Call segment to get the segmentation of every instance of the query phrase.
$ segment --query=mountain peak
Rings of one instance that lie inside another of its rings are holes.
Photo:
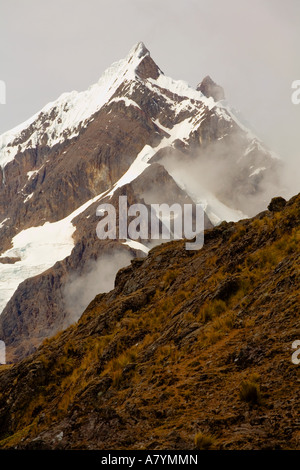
[[[139,42],[133,46],[129,54],[129,56],[135,56],[139,58],[142,58],[143,56],[150,55],[150,52],[142,41]]]
[[[224,90],[221,86],[216,84],[211,78],[210,76],[206,76],[202,81],[197,87],[197,90],[202,92],[207,98],[211,97],[216,101],[224,100],[225,99],[225,95]]]
[[[132,59],[138,59],[139,61],[138,65],[135,70],[135,73],[141,78],[145,80],[149,78],[157,79],[162,72],[150,56],[150,52],[147,48],[143,42],[139,42],[132,48],[129,54],[129,64]]]
[[[96,209],[102,199],[118,204],[118,196],[128,193],[130,205],[145,200],[146,204],[193,201],[201,204],[212,224],[219,224],[222,220],[233,221],[251,215],[259,204],[259,210],[265,209],[265,201],[271,199],[278,187],[277,164],[262,144],[238,119],[230,108],[207,97],[183,81],[164,76],[152,58],[144,44],[140,42],[134,46],[125,58],[112,64],[88,90],[63,94],[55,101],[50,103],[28,121],[0,136],[0,268],[0,336],[7,346],[7,356],[13,359],[22,357],[39,344],[41,340],[77,319],[87,304],[81,310],[77,298],[92,300],[80,292],[77,297],[76,277],[77,269],[81,276],[90,276],[90,261],[107,255],[114,257],[118,249],[141,251],[141,245],[131,245],[118,240],[111,243],[96,237],[97,218]],[[200,85],[202,92],[217,99],[216,84],[207,76]],[[61,293],[67,285],[74,294],[75,308],[65,305]],[[102,281],[92,284],[98,289]],[[155,163],[166,169],[159,171]],[[39,312],[37,321],[32,315]]]

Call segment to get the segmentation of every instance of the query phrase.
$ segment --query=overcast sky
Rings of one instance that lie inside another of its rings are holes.
[[[291,103],[291,85],[294,80],[300,80],[300,0],[104,0],[0,0],[0,79],[7,83],[7,105],[0,105],[0,134],[24,121],[50,101],[55,100],[61,93],[73,90],[83,90],[98,80],[102,73],[111,63],[124,57],[135,43],[143,41],[150,51],[153,58],[164,72],[173,78],[186,80],[194,87],[208,74],[225,89],[226,96],[232,105],[238,108],[265,142],[299,170],[300,125],[300,107]]]

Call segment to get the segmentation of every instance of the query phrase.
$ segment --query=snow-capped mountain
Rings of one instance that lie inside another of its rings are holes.
[[[243,125],[225,100],[224,91],[207,76],[195,89],[184,82],[166,77],[153,60],[142,42],[132,49],[127,57],[106,70],[98,82],[86,91],[65,93],[24,123],[0,137],[0,312],[0,338],[6,342],[11,359],[23,357],[45,338],[77,319],[80,313],[72,302],[72,286],[86,291],[85,279],[92,279],[94,273],[105,272],[107,263],[111,266],[109,284],[96,280],[83,301],[82,307],[98,293],[111,287],[114,274],[136,254],[145,256],[150,246],[133,240],[117,241],[100,241],[96,236],[96,209],[100,202],[115,202],[120,194],[127,194],[129,202],[193,202],[202,204],[208,217],[207,224],[238,220],[265,208],[278,183],[277,176],[278,161],[256,136]]]

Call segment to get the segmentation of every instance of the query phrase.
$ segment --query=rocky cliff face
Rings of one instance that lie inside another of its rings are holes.
[[[205,232],[205,246],[199,251],[185,251],[184,241],[175,241],[153,248],[146,258],[138,258],[117,273],[114,291],[96,296],[77,323],[42,345],[33,355],[14,366],[0,371],[0,447],[23,449],[219,449],[299,449],[298,380],[299,367],[291,361],[293,342],[299,338],[299,278],[300,194],[285,204],[282,199],[271,204],[270,209],[253,218],[235,223],[224,223]]]
[[[95,214],[98,205],[127,192],[131,202],[168,202],[172,192],[172,200],[189,201],[202,204],[207,214],[207,226],[226,220],[236,220],[265,208],[278,181],[278,162],[256,137],[242,125],[229,107],[220,101],[220,89],[206,79],[202,83],[202,88],[195,90],[183,82],[166,77],[155,63],[143,44],[139,43],[124,60],[112,65],[97,83],[84,92],[66,93],[23,124],[0,137],[0,310],[0,338],[7,343],[8,361],[15,361],[32,351],[47,337],[77,319],[68,306],[65,297],[65,289],[76,277],[90,274],[91,263],[110,254],[113,261],[119,252],[133,257],[141,253],[122,241],[110,242],[97,240],[95,231],[98,220]],[[111,275],[121,266],[117,264]],[[103,287],[99,281],[98,292]],[[140,246],[146,253],[147,247]]]

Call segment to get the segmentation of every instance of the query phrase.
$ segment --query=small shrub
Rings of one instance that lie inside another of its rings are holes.
[[[182,290],[178,291],[174,296],[174,300],[176,304],[177,304],[187,299],[188,297],[188,293]]]
[[[181,352],[173,345],[165,345],[157,348],[156,353],[156,363],[160,364],[161,365],[165,363],[166,362],[170,362],[174,364],[179,362],[181,358]]]
[[[126,351],[122,354],[116,358],[113,358],[109,364],[108,367],[112,372],[117,372],[121,370],[121,371],[130,363],[134,363],[136,360],[136,352],[133,350],[128,350],[130,351]]]
[[[212,326],[216,331],[226,333],[232,330],[234,325],[234,317],[235,319],[233,312],[229,312],[220,317],[215,318],[214,322],[213,322]]]
[[[195,316],[190,312],[188,312],[184,314],[184,320],[189,323],[191,323],[195,321]]]
[[[212,328],[211,328],[205,332],[204,340],[204,344],[207,346],[208,345],[212,345],[217,343],[222,337],[223,336],[221,332],[217,331]]]
[[[112,375],[112,387],[116,389],[119,389],[122,381],[122,370],[116,370]]]
[[[215,443],[215,439],[210,435],[206,435],[201,432],[198,432],[195,436],[194,441],[196,449],[201,450],[207,450],[211,448],[214,444]]]
[[[192,277],[182,285],[185,291],[189,291],[193,290],[193,289],[199,282],[197,277]],[[204,276],[204,274],[203,272],[199,272],[199,277]]]
[[[246,232],[246,228],[244,226],[240,226],[238,225],[235,230],[234,234],[231,237],[229,241],[231,243],[241,238]]]
[[[180,272],[178,269],[169,269],[165,274],[163,277],[163,280],[166,286],[170,286],[170,285],[178,276]]]
[[[260,388],[259,384],[255,381],[255,377],[253,377],[249,380],[243,381],[241,384],[239,392],[240,399],[243,401],[253,405],[256,404],[261,404],[261,395]]]
[[[216,316],[220,315],[224,312],[225,312],[227,307],[226,306],[225,302],[222,300],[217,299],[217,300],[212,301],[201,309],[200,312],[199,320],[204,323],[206,323],[211,320]]]
[[[160,305],[162,312],[166,313],[170,313],[174,308],[174,303],[172,299],[170,298],[166,298],[161,301]]]

